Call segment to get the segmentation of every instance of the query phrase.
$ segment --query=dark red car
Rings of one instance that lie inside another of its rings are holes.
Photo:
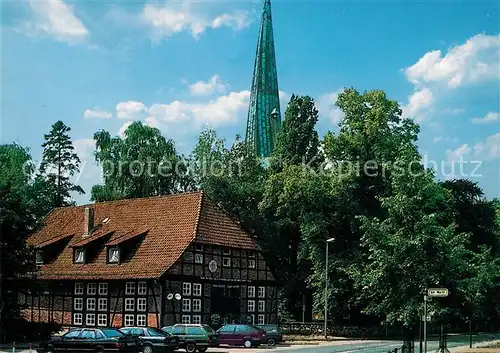
[[[217,331],[217,335],[219,340],[219,344],[238,346],[243,346],[247,348],[260,346],[259,345],[266,342],[266,335],[265,331],[257,327],[251,325],[239,324],[230,324],[222,327]]]

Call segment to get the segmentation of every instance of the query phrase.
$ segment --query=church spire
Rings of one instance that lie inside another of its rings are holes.
[[[277,134],[281,126],[281,117],[279,101],[279,95],[277,75],[273,34],[271,8],[270,0],[265,0],[260,27],[255,61],[250,99],[246,132],[246,141],[249,148],[258,156],[265,157],[269,157],[273,151]]]

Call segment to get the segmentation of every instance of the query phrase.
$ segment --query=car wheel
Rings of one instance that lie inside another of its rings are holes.
[[[269,338],[267,341],[267,345],[271,347],[275,346],[276,344],[276,342],[274,338]]]
[[[186,352],[190,353],[194,353],[196,350],[196,345],[193,343],[186,343],[186,344],[185,348]]]
[[[247,340],[244,341],[244,347],[247,348],[251,348],[252,346],[252,341],[251,341],[247,339]]]
[[[144,345],[143,349],[143,353],[153,353],[153,349],[151,345]]]
[[[205,351],[209,348],[205,347],[202,347],[204,348],[198,348],[198,351],[201,353],[207,352]]]

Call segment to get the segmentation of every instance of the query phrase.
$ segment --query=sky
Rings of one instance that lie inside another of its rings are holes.
[[[101,128],[119,136],[133,120],[159,128],[164,136],[173,139],[179,152],[188,155],[196,142],[199,131],[208,125],[215,128],[219,136],[233,142],[236,133],[244,137],[253,66],[263,1],[144,1],[130,0],[116,1],[8,0],[1,3],[1,60],[2,70],[0,134],[1,143],[15,142],[29,147],[34,160],[40,162],[43,136],[55,121],[61,120],[72,129],[70,133],[82,162],[81,172],[74,178],[88,193],[75,197],[78,204],[89,202],[91,186],[100,182],[100,172],[93,159],[93,134]],[[283,113],[291,93],[313,96],[320,114],[317,130],[322,137],[328,131],[337,131],[342,114],[334,105],[337,94],[346,87],[353,87],[360,91],[381,89],[401,104],[404,116],[414,119],[421,127],[418,144],[425,165],[436,168],[439,179],[467,177],[479,183],[488,198],[500,197],[500,3],[492,1],[399,1],[273,0],[272,10],[279,86]]]

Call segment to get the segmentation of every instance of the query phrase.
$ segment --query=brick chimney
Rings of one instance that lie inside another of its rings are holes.
[[[94,220],[93,209],[89,207],[85,207],[84,212],[84,236],[89,236],[91,233],[92,229],[94,226]]]

